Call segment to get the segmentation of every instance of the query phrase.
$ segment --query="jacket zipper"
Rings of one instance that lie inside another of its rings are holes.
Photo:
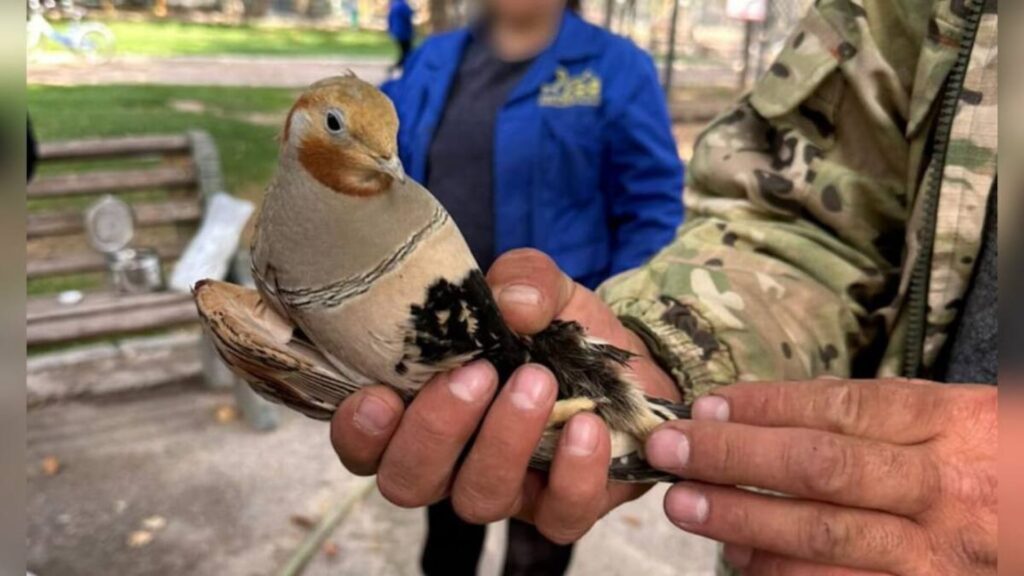
[[[983,10],[984,0],[966,0],[971,13],[966,18],[957,58],[949,74],[946,87],[943,91],[935,132],[932,143],[933,156],[927,176],[928,181],[924,199],[924,222],[918,233],[920,249],[912,269],[907,302],[908,310],[908,324],[903,363],[903,375],[912,378],[921,376],[923,349],[927,325],[927,306],[930,272],[940,191],[942,186],[951,133]]]

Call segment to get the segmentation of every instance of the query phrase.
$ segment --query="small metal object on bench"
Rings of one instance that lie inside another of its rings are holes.
[[[128,247],[134,236],[134,218],[130,205],[110,195],[106,195],[88,208],[85,214],[85,227],[88,241],[92,247],[106,256],[112,286],[119,294],[138,294],[158,291],[164,288],[162,265],[159,255],[153,249]]]
[[[63,398],[154,386],[202,376],[208,383],[224,376],[211,368],[215,363],[201,361],[201,340],[195,306],[189,293],[162,290],[162,264],[172,264],[182,255],[198,228],[211,197],[225,189],[215,142],[206,132],[194,131],[183,134],[136,136],[39,143],[40,171],[28,187],[27,272],[30,287],[45,284],[48,293],[32,295],[27,305],[26,326],[29,353],[27,386],[31,404]],[[238,402],[252,426],[260,430],[275,426],[271,406],[251,405],[247,398]],[[99,199],[107,194],[113,198],[100,201],[90,217],[83,217],[81,198]],[[110,273],[118,289],[95,292],[96,280]],[[123,254],[130,242],[147,248]],[[153,335],[149,333],[181,327],[189,330]],[[80,345],[73,348],[53,348],[73,342]],[[90,246],[91,235],[102,243]]]
[[[164,289],[164,283],[161,260],[156,252],[150,249],[142,248],[126,248],[108,255],[108,261],[110,272],[115,290],[123,294],[133,294],[155,292]]]

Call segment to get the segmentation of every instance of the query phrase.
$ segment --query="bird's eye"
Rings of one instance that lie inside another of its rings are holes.
[[[334,134],[340,134],[343,130],[343,126],[341,113],[336,110],[328,110],[325,121],[327,130]]]

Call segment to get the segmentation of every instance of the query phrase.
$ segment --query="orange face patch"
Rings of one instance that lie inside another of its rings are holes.
[[[300,163],[317,181],[336,192],[352,196],[367,197],[382,193],[391,185],[391,177],[379,171],[367,158],[365,154],[361,154],[349,147],[342,146],[331,138],[318,135],[304,137],[298,148],[298,158]]]
[[[369,196],[383,192],[392,183],[392,177],[380,171],[377,158],[394,156],[396,152],[397,115],[389,99],[375,87],[352,76],[325,79],[315,84],[299,97],[288,114],[282,135],[283,143],[287,144],[292,136],[290,132],[295,113],[300,111],[310,115],[310,124],[297,145],[298,158],[303,167],[319,182],[337,192],[355,196]],[[346,136],[339,138],[328,133],[325,126],[326,115],[330,109],[340,110],[344,118]]]
[[[288,140],[291,121],[296,110],[302,109],[313,116],[312,121],[315,126],[318,122],[317,116],[325,116],[328,109],[335,108],[341,110],[345,118],[345,127],[350,136],[362,143],[371,151],[385,157],[394,155],[397,147],[396,138],[398,126],[397,116],[391,101],[375,87],[354,77],[338,77],[320,81],[300,96],[289,113],[283,134],[284,140]]]

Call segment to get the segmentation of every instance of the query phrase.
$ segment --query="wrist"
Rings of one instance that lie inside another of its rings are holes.
[[[613,311],[618,315],[620,322],[643,342],[653,363],[664,373],[671,377],[684,404],[690,404],[697,398],[720,386],[732,384],[738,380],[736,367],[726,344],[718,339],[715,328],[708,320],[700,304],[692,301],[685,305],[671,298],[662,297],[658,299],[623,299],[609,304]]]
[[[682,392],[674,379],[669,373],[662,369],[648,348],[644,340],[633,330],[626,328],[631,351],[638,355],[631,365],[633,371],[636,376],[638,385],[650,396],[661,398],[677,403],[681,403],[685,400]]]

